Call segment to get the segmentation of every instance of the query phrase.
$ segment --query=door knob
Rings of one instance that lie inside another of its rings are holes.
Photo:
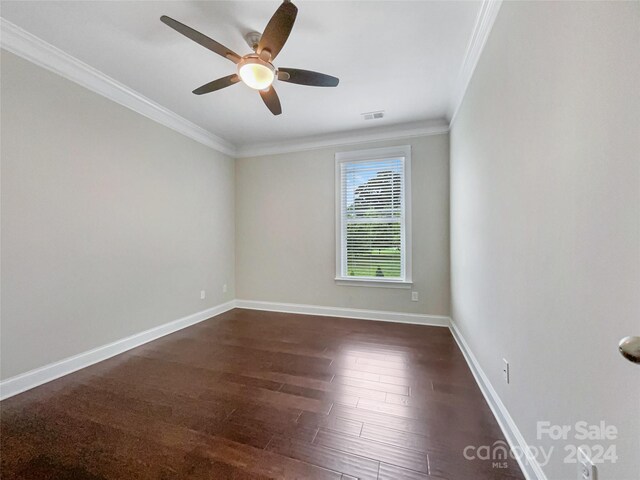
[[[619,344],[619,350],[622,355],[627,359],[633,363],[640,364],[640,337],[636,336],[629,336],[622,339]]]

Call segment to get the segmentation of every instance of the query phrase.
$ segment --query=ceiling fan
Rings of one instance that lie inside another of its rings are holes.
[[[254,32],[248,34],[246,38],[254,52],[243,56],[239,55],[221,44],[199,32],[167,16],[162,16],[160,21],[192,40],[219,55],[228,59],[237,65],[237,73],[210,82],[194,90],[193,94],[200,95],[212,92],[236,84],[241,80],[248,86],[258,91],[265,104],[274,115],[278,115],[282,113],[280,101],[273,86],[274,80],[302,85],[325,87],[334,87],[338,85],[339,79],[335,77],[317,72],[292,68],[276,68],[272,63],[283,47],[289,36],[296,18],[298,8],[289,0],[284,0],[269,21],[262,35]]]

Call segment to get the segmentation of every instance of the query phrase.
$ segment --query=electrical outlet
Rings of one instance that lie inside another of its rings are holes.
[[[201,290],[200,294],[200,298],[203,299],[205,299],[206,295],[206,294],[205,290]]]
[[[596,467],[583,447],[579,447],[577,453],[578,480],[597,480],[597,471]]]
[[[222,288],[222,292],[225,293],[227,292],[227,284],[224,284]]]
[[[415,302],[419,301],[419,292],[415,291],[412,291],[411,294],[411,300]]]
[[[505,359],[503,357],[503,376],[505,380],[505,381],[508,385],[510,382],[510,373],[509,362]]]

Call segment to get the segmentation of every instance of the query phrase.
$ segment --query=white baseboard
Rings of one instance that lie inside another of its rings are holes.
[[[114,356],[136,347],[218,315],[234,308],[235,300],[196,313],[130,336],[45,366],[23,373],[0,382],[0,400],[13,396],[86,367]]]
[[[465,358],[481,390],[508,442],[510,447],[526,453],[527,459],[517,458],[520,467],[527,480],[548,480],[538,462],[531,454],[528,445],[513,419],[475,357],[454,321],[450,319],[450,330]]]
[[[449,326],[450,318],[446,316],[441,316],[372,310],[322,306],[258,301],[244,300],[236,300],[236,307],[247,309],[299,314],[338,317],[369,320],[445,327]]]

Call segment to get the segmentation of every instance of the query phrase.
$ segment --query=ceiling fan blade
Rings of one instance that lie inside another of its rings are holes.
[[[221,44],[203,34],[167,16],[163,15],[160,19],[165,24],[192,40],[210,50],[228,59],[237,64],[241,58],[239,55]]]
[[[287,40],[293,27],[298,9],[294,4],[287,0],[285,0],[276,11],[265,28],[258,45],[257,52],[264,60],[269,61],[275,59]],[[264,50],[268,51],[263,53]]]
[[[312,71],[290,68],[278,68],[278,79],[281,81],[302,85],[324,87],[334,87],[338,85],[339,79],[335,77],[328,75]]]
[[[271,86],[266,90],[260,90],[259,92],[264,102],[271,112],[275,115],[280,115],[282,112],[280,101],[273,86]]]
[[[192,91],[195,95],[200,95],[208,93],[219,90],[232,85],[238,82],[239,78],[237,74],[233,74],[226,77],[223,77],[208,83]]]

